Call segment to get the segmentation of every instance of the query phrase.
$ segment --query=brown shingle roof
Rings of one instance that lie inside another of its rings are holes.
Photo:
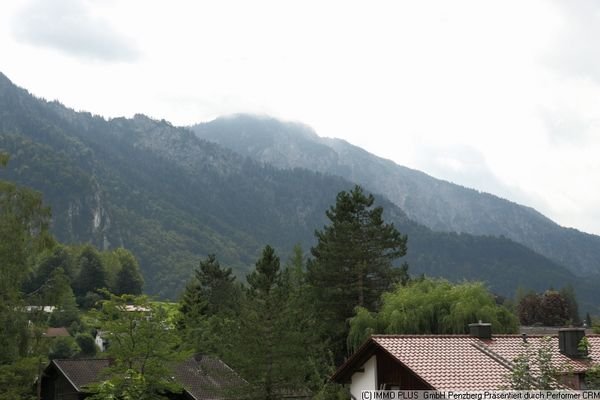
[[[67,329],[63,327],[53,328],[54,327],[49,327],[43,334],[44,337],[66,337],[71,336]]]
[[[198,355],[183,362],[176,365],[174,369],[174,374],[176,379],[193,398],[198,400],[205,399],[217,399],[241,391],[248,384],[228,366],[220,360],[214,357]]]
[[[225,397],[230,393],[241,390],[247,383],[241,378],[229,367],[219,359],[207,356],[202,357],[196,356],[175,365],[173,369],[173,374],[176,380],[192,398],[198,400],[217,399]],[[109,366],[109,359],[58,359],[51,361],[73,385],[77,391],[82,391],[84,386],[97,382],[101,377],[101,371]]]
[[[55,359],[52,362],[73,385],[77,391],[82,391],[83,386],[93,383],[97,381],[101,371],[109,366],[109,359]]]
[[[417,375],[437,390],[493,390],[508,386],[507,376],[509,375],[513,360],[524,351],[522,335],[505,335],[495,336],[489,340],[478,339],[467,335],[377,335],[372,337],[333,375],[332,379],[342,381],[349,377],[355,367],[359,367],[377,348],[388,353],[400,363]],[[553,337],[550,342],[553,352],[553,363],[557,366],[570,365],[575,373],[583,371],[589,367],[590,360],[571,359],[560,353],[558,346],[558,337]],[[600,361],[600,336],[589,335],[588,339],[591,345],[590,358],[595,361]],[[542,336],[531,336],[526,339],[534,352],[541,344]]]

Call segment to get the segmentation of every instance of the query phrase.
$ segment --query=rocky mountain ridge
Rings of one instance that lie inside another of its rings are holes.
[[[409,218],[436,231],[467,233],[478,235],[504,236],[524,245],[567,267],[570,271],[579,276],[600,275],[600,237],[560,226],[534,209],[492,195],[434,178],[422,172],[398,165],[391,161],[376,156],[341,139],[321,138],[310,128],[302,124],[283,122],[273,118],[239,114],[196,125],[190,127],[200,138],[215,142],[236,152],[279,168],[305,168],[323,173],[337,175],[362,185],[375,193],[381,193],[402,209]]]

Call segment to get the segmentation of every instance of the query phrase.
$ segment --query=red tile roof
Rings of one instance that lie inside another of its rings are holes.
[[[492,341],[485,341],[487,346],[494,352],[511,361],[521,354],[524,350],[522,337],[511,335],[499,335],[493,337]],[[574,373],[583,372],[589,368],[590,359],[582,359],[570,358],[560,353],[558,336],[550,336],[550,343],[552,350],[552,360],[555,367],[564,367],[571,368]],[[591,347],[589,354],[590,358],[596,362],[600,361],[600,335],[586,335]],[[545,336],[538,335],[534,336],[527,336],[527,343],[530,347],[532,351],[535,351],[540,347],[542,340]]]
[[[375,335],[370,338],[349,360],[337,370],[332,379],[340,381],[349,376],[354,368],[359,368],[369,355],[380,349],[388,353],[400,363],[417,375],[437,390],[491,390],[508,387],[508,376],[512,367],[512,361],[525,350],[522,335],[505,335],[495,336],[489,340],[484,340],[465,335]],[[570,365],[574,372],[582,372],[589,366],[590,360],[578,359],[570,359],[559,352],[558,337],[552,337],[550,342],[553,352],[553,363],[557,366]],[[600,335],[588,335],[591,346],[590,358],[595,361],[600,361]],[[533,352],[541,345],[542,336],[528,336],[527,342]]]
[[[506,376],[509,372],[507,366],[491,357],[479,348],[480,341],[469,336],[375,336],[372,340],[436,389],[440,390],[449,389],[475,390],[486,389],[495,389],[507,385]]]

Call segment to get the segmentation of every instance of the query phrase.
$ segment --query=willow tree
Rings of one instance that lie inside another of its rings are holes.
[[[504,307],[497,304],[493,296],[481,282],[467,282],[455,284],[442,279],[422,279],[413,281],[406,286],[399,286],[392,292],[383,294],[381,309],[377,312],[370,312],[363,308],[358,308],[356,314],[350,321],[351,328],[348,340],[351,347],[357,348],[370,334],[457,334],[468,333],[468,325],[480,320],[491,323],[493,331],[497,333],[516,333],[518,318]]]

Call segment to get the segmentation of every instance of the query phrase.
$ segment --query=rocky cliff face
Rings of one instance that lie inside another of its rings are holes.
[[[193,126],[193,130],[201,138],[215,142],[254,159],[283,168],[305,168],[323,173],[335,174],[362,185],[372,191],[383,194],[405,211],[408,217],[436,231],[461,232],[479,235],[504,236],[524,245],[566,266],[574,273],[581,276],[600,274],[600,237],[561,227],[535,210],[492,195],[436,179],[421,172],[398,165],[391,161],[380,158],[342,140],[321,138],[312,130],[304,125],[283,122],[270,118],[259,118],[247,115],[236,115]]]

